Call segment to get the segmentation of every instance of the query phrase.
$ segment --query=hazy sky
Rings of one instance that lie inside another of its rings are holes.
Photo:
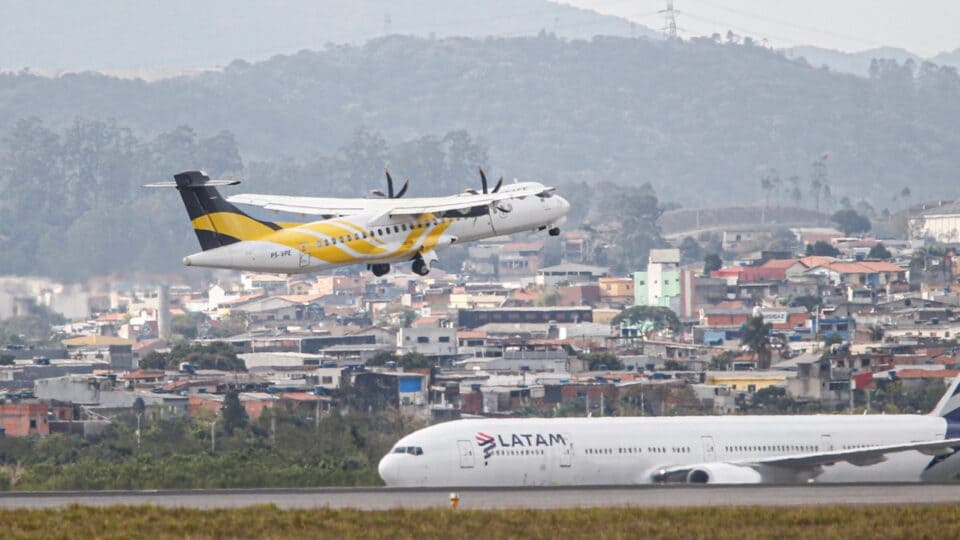
[[[717,32],[724,34],[728,30],[757,39],[765,38],[776,47],[806,44],[848,51],[857,51],[883,45],[905,48],[922,56],[930,56],[960,47],[960,0],[674,0],[674,8],[679,11],[678,24],[683,36],[708,35]],[[665,8],[667,0],[554,0],[561,2],[627,18],[657,29],[664,26],[664,16],[656,12]]]

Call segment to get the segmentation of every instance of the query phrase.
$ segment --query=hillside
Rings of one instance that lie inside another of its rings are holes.
[[[915,72],[893,62],[879,62],[871,78],[835,74],[756,46],[699,40],[681,43],[619,38],[567,41],[548,35],[507,39],[422,39],[394,36],[359,46],[335,46],[255,63],[233,61],[224,71],[149,83],[88,74],[49,78],[26,74],[0,75],[0,248],[5,254],[0,273],[31,271],[76,277],[112,269],[171,269],[195,246],[175,196],[137,190],[138,186],[195,166],[244,176],[244,191],[312,194],[362,195],[369,187],[381,187],[384,163],[399,177],[410,176],[412,195],[457,191],[477,183],[475,165],[482,162],[496,176],[542,179],[576,193],[578,206],[591,206],[592,189],[649,184],[660,200],[686,207],[779,204],[831,212],[843,201],[867,213],[898,209],[915,200],[957,198],[960,167],[960,81],[954,70],[925,66]],[[814,194],[813,177],[822,185]]]
[[[542,30],[570,38],[589,38],[594,35],[656,36],[654,31],[626,20],[544,0],[288,0],[206,1],[168,0],[150,2],[142,0],[46,0],[42,2],[6,2],[0,13],[0,34],[4,39],[0,52],[0,70],[30,69],[40,72],[94,70],[174,69],[223,66],[238,58],[254,61],[307,49],[321,49],[328,43],[360,43],[389,34],[444,37],[455,36],[475,37],[535,35]]]

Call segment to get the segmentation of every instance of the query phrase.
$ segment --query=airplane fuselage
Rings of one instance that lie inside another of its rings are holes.
[[[578,418],[497,420],[491,419],[453,421],[425,428],[401,439],[379,464],[379,473],[388,486],[408,487],[626,485],[656,483],[658,471],[670,467],[699,464],[711,473],[713,483],[882,482],[943,481],[953,479],[960,469],[960,458],[936,456],[913,450],[890,454],[878,462],[849,463],[842,462],[815,468],[761,467],[758,472],[731,464],[757,459],[943,439],[947,436],[947,422],[943,417],[926,415],[806,416]],[[416,451],[396,451],[413,447]]]
[[[184,258],[184,265],[292,274],[314,272],[354,264],[386,264],[411,260],[417,256],[434,257],[434,251],[445,246],[504,235],[553,227],[562,222],[569,209],[569,203],[557,194],[545,197],[531,196],[511,200],[491,207],[488,213],[459,215],[450,211],[444,216],[426,214],[414,217],[403,216],[388,218],[381,216],[361,214],[286,226],[254,240],[248,240],[196,253]]]

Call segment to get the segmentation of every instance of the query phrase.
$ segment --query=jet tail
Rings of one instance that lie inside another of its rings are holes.
[[[950,423],[960,424],[960,376],[956,376],[953,380],[931,414],[945,418]]]
[[[161,182],[149,184],[143,187],[175,187],[180,194],[202,249],[204,251],[246,240],[254,240],[268,235],[282,227],[274,223],[255,219],[225,200],[215,186],[238,185],[240,180],[210,179],[203,171],[187,171],[174,175],[174,182]]]

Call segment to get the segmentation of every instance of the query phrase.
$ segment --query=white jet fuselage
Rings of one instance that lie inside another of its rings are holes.
[[[943,417],[928,415],[873,415],[861,416],[817,415],[809,416],[633,417],[494,420],[490,419],[452,421],[426,428],[401,439],[379,464],[379,473],[388,486],[409,487],[610,485],[652,484],[662,470],[701,470],[711,483],[878,482],[914,482],[952,479],[960,469],[956,456],[932,455],[914,450],[888,454],[881,459],[863,459],[857,464],[842,461],[817,467],[769,466],[743,466],[755,460],[944,439],[947,435],[947,423]]]

